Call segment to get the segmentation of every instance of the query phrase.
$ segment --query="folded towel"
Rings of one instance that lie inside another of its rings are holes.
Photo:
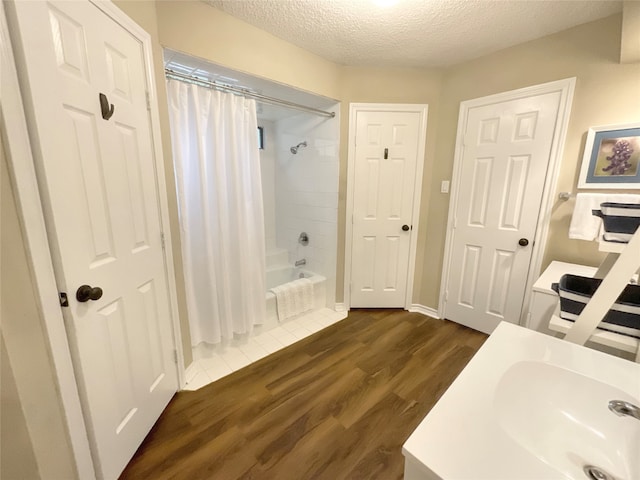
[[[577,195],[569,231],[569,238],[592,241],[601,236],[602,222],[600,218],[592,214],[592,210],[600,209],[600,204],[606,202],[612,202],[640,204],[640,195],[627,194],[578,193]]]
[[[293,317],[312,309],[314,293],[313,284],[308,278],[302,278],[291,282],[274,287],[270,291],[274,293],[276,297],[277,312],[279,321],[283,322]]]

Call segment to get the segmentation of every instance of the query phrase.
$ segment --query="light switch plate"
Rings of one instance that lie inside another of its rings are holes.
[[[443,180],[441,183],[441,193],[449,193],[450,181],[446,180]]]

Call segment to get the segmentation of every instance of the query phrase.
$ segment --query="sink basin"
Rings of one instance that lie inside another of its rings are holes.
[[[476,480],[586,480],[590,478],[584,468],[592,466],[597,474],[605,472],[608,478],[619,480],[640,480],[640,421],[630,416],[620,416],[609,410],[609,402],[614,399],[640,406],[640,364],[635,363],[502,321],[496,329],[404,444],[405,466],[405,480],[471,479]]]
[[[593,465],[617,479],[640,479],[640,421],[629,416],[619,417],[608,409],[609,400],[622,400],[637,404],[638,400],[619,389],[570,370],[546,363],[533,361],[520,361],[509,367],[503,375],[495,389],[494,408],[500,426],[516,442],[536,457],[571,479],[586,479],[583,469],[585,465]]]

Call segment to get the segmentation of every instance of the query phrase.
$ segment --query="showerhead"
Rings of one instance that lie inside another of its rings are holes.
[[[304,141],[295,146],[291,147],[290,150],[292,154],[297,154],[299,148],[302,147],[307,147],[307,143],[308,142]]]

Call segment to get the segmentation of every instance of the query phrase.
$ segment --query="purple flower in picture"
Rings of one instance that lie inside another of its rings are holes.
[[[602,169],[605,172],[610,172],[610,175],[623,175],[632,166],[629,161],[634,151],[629,141],[622,139],[616,142],[612,150],[612,155],[606,157],[606,160],[610,162],[610,164]]]

